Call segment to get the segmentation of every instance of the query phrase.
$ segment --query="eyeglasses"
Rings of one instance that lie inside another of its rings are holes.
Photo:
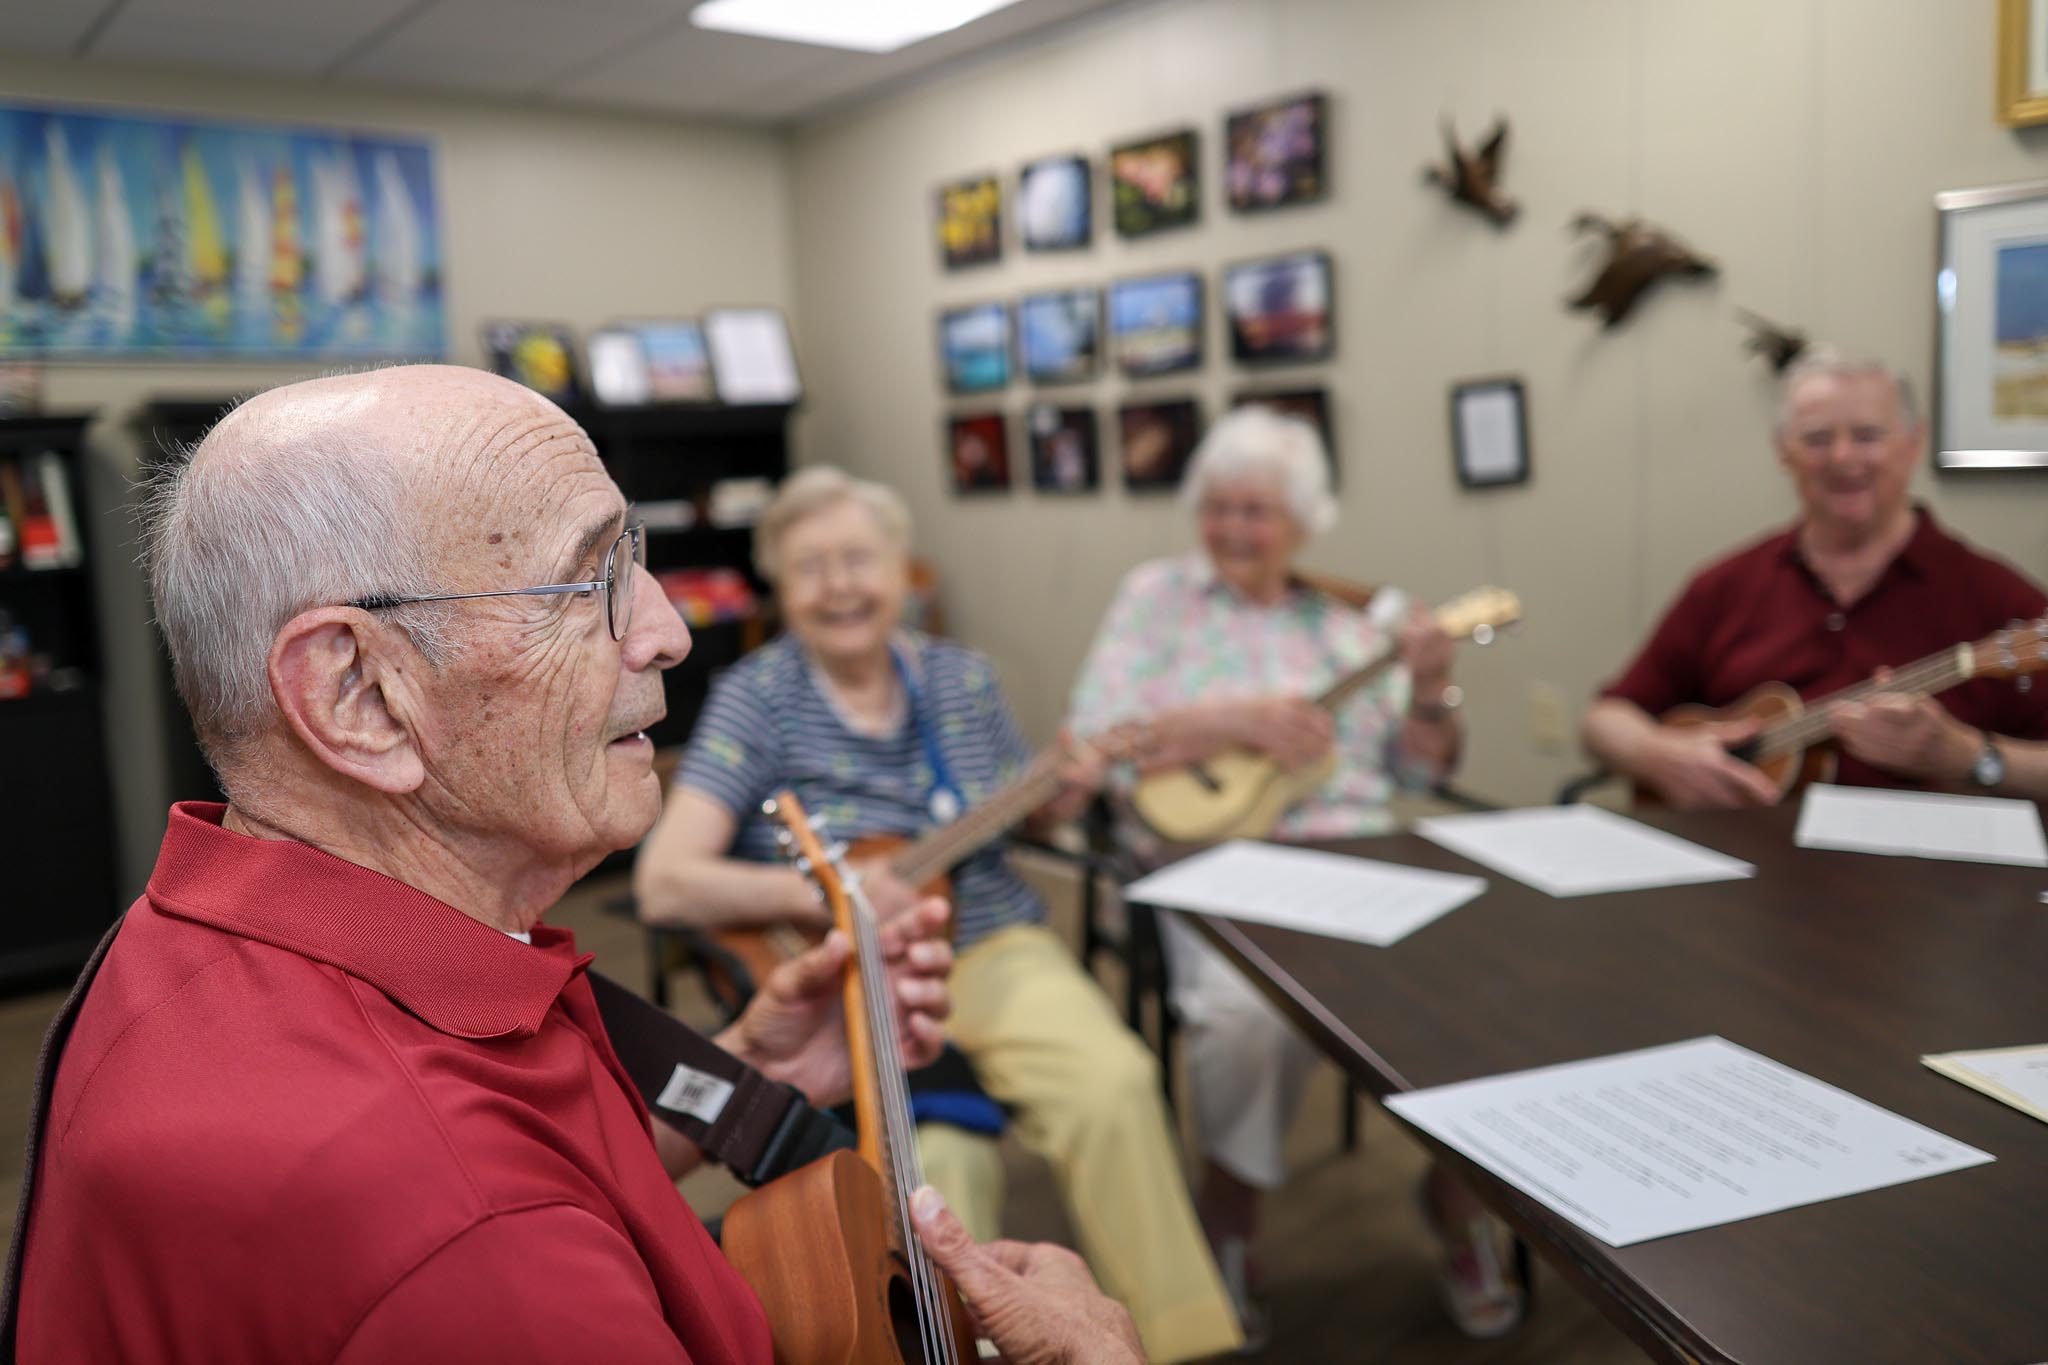
[[[586,595],[601,591],[604,595],[607,624],[612,640],[622,640],[630,625],[635,594],[632,569],[646,567],[645,526],[637,523],[626,526],[605,556],[603,578],[584,582],[560,583],[513,590],[419,595],[373,595],[352,600],[344,604],[367,611],[418,603],[516,596]],[[626,556],[624,567],[625,581],[620,582],[622,549]]]
[[[866,545],[852,545],[836,553],[825,551],[811,554],[790,564],[784,576],[789,583],[809,586],[825,583],[835,567],[847,578],[865,579],[873,575],[885,562],[882,550]]]

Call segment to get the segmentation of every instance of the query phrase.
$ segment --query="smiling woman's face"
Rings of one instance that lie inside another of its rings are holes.
[[[789,526],[781,540],[778,597],[788,626],[810,653],[828,664],[856,666],[882,656],[900,617],[907,586],[907,559],[904,551],[892,542],[868,507],[849,497],[829,505]]]

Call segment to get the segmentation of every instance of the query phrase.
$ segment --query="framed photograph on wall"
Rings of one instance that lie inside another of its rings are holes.
[[[1087,247],[1092,231],[1092,179],[1090,163],[1084,157],[1073,155],[1044,158],[1025,165],[1020,172],[1016,211],[1020,241],[1026,251],[1058,251]]]
[[[1200,273],[1189,271],[1124,279],[1111,283],[1108,304],[1110,345],[1120,372],[1135,378],[1164,374],[1199,367],[1203,351],[1203,285]]]
[[[955,415],[947,420],[947,462],[954,492],[959,493],[1008,491],[1011,481],[1008,456],[1006,419],[1000,412]]]
[[[1931,414],[1936,467],[1941,470],[2048,468],[2048,181],[1976,190],[1947,192],[1937,196],[1939,258],[1936,282],[1936,349]]]
[[[1201,434],[1199,407],[1192,398],[1121,405],[1118,412],[1121,459],[1125,486],[1133,491],[1177,489]]]
[[[939,342],[943,375],[948,391],[964,394],[1003,389],[1009,382],[1009,323],[1007,306],[999,301],[943,310],[939,317]]]
[[[1327,390],[1318,387],[1283,391],[1242,391],[1233,396],[1232,408],[1254,405],[1264,406],[1282,415],[1300,419],[1315,428],[1322,442],[1327,457],[1332,485],[1337,485],[1339,471]]]
[[[1191,128],[1112,147],[1109,156],[1112,213],[1118,235],[1136,237],[1171,228],[1193,225],[1198,220],[1200,206],[1198,136]]]
[[[1332,265],[1327,253],[1313,250],[1233,264],[1225,268],[1222,288],[1233,359],[1242,364],[1279,364],[1316,362],[1329,358],[1334,352]]]
[[[1519,378],[1498,377],[1464,381],[1453,385],[1449,396],[1455,472],[1459,483],[1468,490],[1526,483],[1531,475],[1524,386]]]
[[[1327,100],[1322,93],[1311,93],[1230,114],[1226,121],[1226,192],[1230,207],[1236,212],[1251,212],[1324,199],[1328,192],[1325,141]]]
[[[2000,121],[2012,127],[2048,122],[2048,0],[1999,0],[1997,115]]]
[[[937,230],[943,266],[951,270],[997,261],[1001,254],[1001,189],[996,175],[988,174],[942,185],[936,192]]]
[[[559,322],[486,322],[482,328],[481,342],[492,373],[513,379],[558,403],[573,404],[581,398],[575,359],[575,342],[568,326]]]
[[[1060,408],[1050,404],[1035,404],[1027,414],[1033,488],[1042,493],[1089,493],[1099,487],[1099,468],[1096,412],[1091,408]]]
[[[1027,380],[1042,384],[1077,382],[1093,378],[1098,373],[1100,348],[1100,292],[1092,287],[1026,295],[1019,301],[1017,335],[1021,367]]]

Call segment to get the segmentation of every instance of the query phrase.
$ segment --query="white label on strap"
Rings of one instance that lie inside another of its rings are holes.
[[[715,1122],[733,1093],[735,1085],[719,1077],[677,1063],[671,1077],[657,1098],[657,1106],[688,1114],[708,1124]]]

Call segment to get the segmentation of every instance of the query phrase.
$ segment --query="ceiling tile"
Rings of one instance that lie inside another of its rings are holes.
[[[408,8],[411,0],[157,0],[128,0],[102,31],[86,55],[102,59],[178,65],[199,65],[291,75],[321,71]]]
[[[858,71],[879,60],[870,54],[849,53],[697,28],[686,23],[666,35],[634,47],[551,86],[548,93],[564,99],[739,119],[780,117],[780,110],[759,101],[760,93],[769,87],[808,82],[845,67]]]
[[[103,4],[83,3],[79,0],[11,0],[0,6],[0,50],[27,53],[70,52],[79,39],[89,30],[104,8]]]
[[[612,54],[632,51],[639,44],[683,22],[676,0],[603,0],[575,5],[560,0],[440,0],[399,25],[336,70],[335,76],[428,85],[535,91]]]

